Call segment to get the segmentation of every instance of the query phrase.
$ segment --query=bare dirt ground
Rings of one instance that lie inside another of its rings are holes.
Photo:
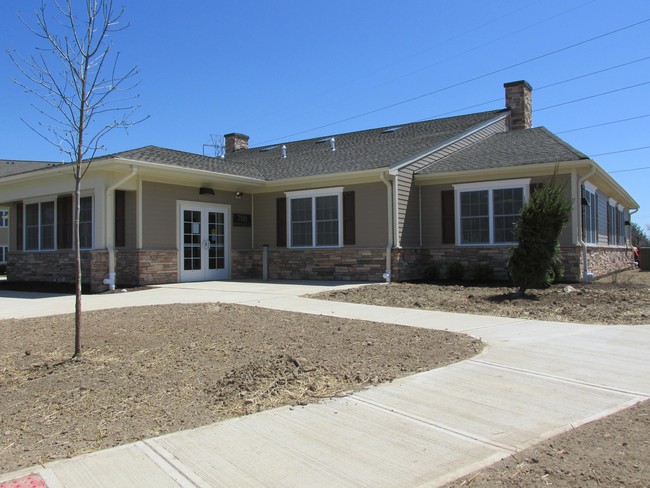
[[[221,419],[283,405],[305,404],[469,357],[481,350],[481,343],[460,335],[256,309],[231,305],[207,304],[124,309],[86,313],[84,326],[85,362],[63,362],[72,349],[72,317],[66,316],[0,322],[0,472],[214,422]],[[650,487],[650,400],[547,441],[451,484],[447,487]],[[381,304],[551,320],[629,324],[649,323],[650,272],[630,271],[590,285],[573,285],[576,290],[566,294],[562,285],[530,292],[537,298],[515,299],[512,288],[416,285],[372,286],[328,296],[334,299]]]
[[[588,285],[573,285],[576,291],[565,292],[565,285],[557,285],[545,290],[530,290],[530,298],[515,298],[514,288],[418,284],[402,284],[380,285],[320,294],[317,298],[373,304],[544,320],[601,324],[650,324],[650,272],[629,270]],[[449,484],[444,488],[539,487],[650,487],[650,399],[618,413],[583,426],[532,447],[491,466]]]
[[[444,488],[457,488],[461,487],[480,488],[506,487],[510,488],[531,487],[558,487],[562,488],[591,487],[613,488],[618,487],[650,488],[650,400],[623,411],[538,444],[489,467],[449,484]]]
[[[515,288],[501,285],[485,286],[472,285],[392,283],[388,285],[376,285],[322,293],[314,297],[322,299],[386,306],[423,309],[540,320],[602,324],[650,324],[650,271],[629,270],[589,284],[557,284],[543,290],[529,290],[524,298],[518,296]]]
[[[6,472],[58,458],[63,458],[171,432],[205,425],[219,420],[284,405],[302,405],[471,357],[482,350],[482,342],[463,335],[276,311],[234,305],[206,304],[128,308],[84,313],[83,320],[84,361],[78,362],[64,361],[72,354],[74,321],[71,315],[0,322],[0,472]]]

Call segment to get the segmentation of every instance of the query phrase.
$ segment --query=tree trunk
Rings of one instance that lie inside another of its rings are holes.
[[[80,184],[81,182],[80,173],[75,173],[75,189],[73,214],[74,230],[74,239],[73,239],[75,255],[75,346],[73,359],[81,359],[82,355],[81,346],[81,324],[82,302],[81,296],[82,288],[81,254],[80,245],[80,231],[79,227],[80,211]],[[80,166],[76,171],[80,171]]]

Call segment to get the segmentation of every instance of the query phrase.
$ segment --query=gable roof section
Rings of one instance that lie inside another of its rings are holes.
[[[586,155],[559,138],[543,127],[525,129],[498,133],[457,152],[420,170],[418,174],[431,174],[470,171],[548,163],[583,160],[590,159]]]
[[[3,177],[19,174],[37,171],[60,165],[64,163],[59,163],[40,161],[3,160],[0,160],[0,178]]]
[[[418,122],[347,133],[242,150],[226,155],[225,161],[254,165],[268,181],[281,179],[377,169],[388,167],[451,139],[477,125],[503,114],[507,110],[498,110],[427,121]],[[331,138],[335,138],[335,151],[331,150],[329,142]],[[282,145],[286,146],[286,158],[282,157]]]

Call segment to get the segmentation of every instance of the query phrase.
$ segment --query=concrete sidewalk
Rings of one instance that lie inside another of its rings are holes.
[[[220,301],[309,313],[464,332],[480,338],[488,344],[484,352],[473,359],[409,377],[346,397],[304,407],[285,407],[66,460],[0,476],[0,482],[36,472],[50,488],[77,487],[154,486],[158,487],[287,486],[399,487],[438,486],[542,440],[650,397],[650,326],[600,326],[543,322],[360,305],[299,298],[301,294],[329,289],[337,284],[213,282],[171,285],[135,292],[84,297],[85,310],[162,303]],[[72,312],[73,297],[20,298],[0,294],[0,317]]]

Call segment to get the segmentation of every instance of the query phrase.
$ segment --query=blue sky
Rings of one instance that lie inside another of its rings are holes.
[[[249,135],[254,146],[414,121],[440,116],[503,108],[503,82],[525,79],[533,86],[533,126],[545,126],[601,164],[643,207],[632,219],[642,226],[650,225],[650,194],[646,182],[650,174],[650,149],[632,150],[650,145],[650,58],[650,12],[648,0],[504,0],[350,1],[308,2],[303,0],[230,2],[199,0],[184,2],[115,0],[126,5],[129,27],[112,38],[125,69],[137,64],[140,69],[140,113],[151,117],[125,134],[117,131],[104,140],[110,153],[151,144],[200,154],[213,135],[239,131]],[[42,119],[30,105],[35,101],[10,81],[20,75],[4,52],[0,57],[0,159],[62,160],[58,150],[40,139],[20,121],[21,117],[35,123]],[[3,0],[0,4],[0,48],[31,55],[37,42],[17,18],[18,10],[30,21],[38,0]],[[631,120],[570,132],[563,132],[627,119]]]

